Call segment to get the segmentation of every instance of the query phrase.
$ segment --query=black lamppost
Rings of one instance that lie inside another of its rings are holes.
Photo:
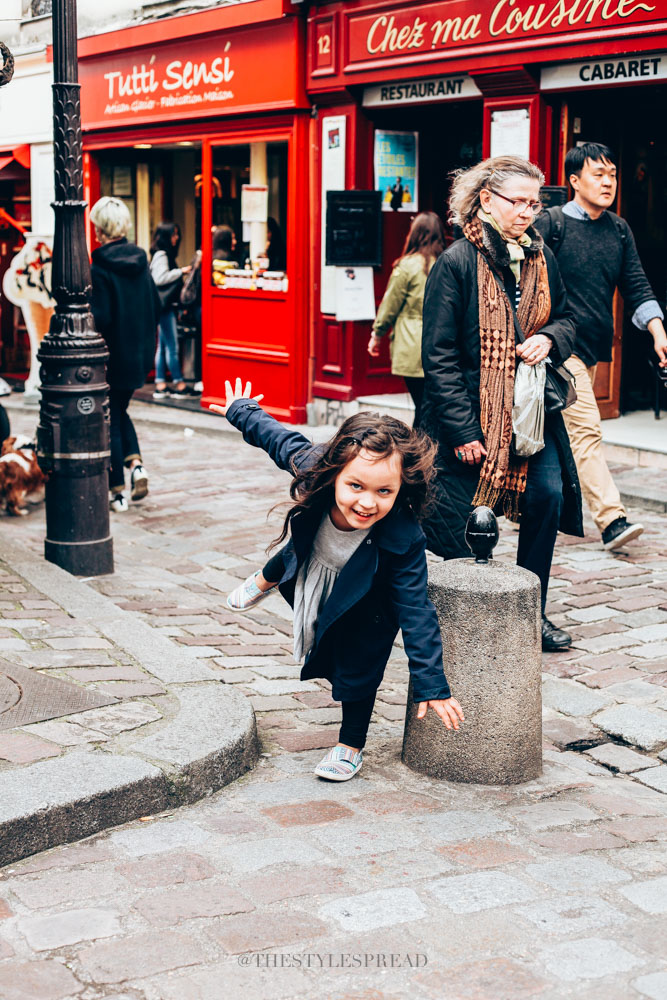
[[[98,575],[113,572],[113,546],[109,531],[108,475],[109,459],[109,414],[105,364],[108,356],[104,341],[95,330],[89,304],[91,281],[84,226],[83,176],[78,72],[76,0],[53,0],[54,132],[55,182],[55,227],[52,276],[52,292],[57,304],[50,328],[38,351],[42,394],[38,432],[38,454],[42,468],[50,473],[46,488],[46,559],[77,575]]]

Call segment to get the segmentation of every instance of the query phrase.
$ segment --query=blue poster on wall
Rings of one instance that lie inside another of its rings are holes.
[[[382,210],[416,212],[418,203],[418,132],[382,131],[376,129],[374,155],[375,189],[382,192]]]

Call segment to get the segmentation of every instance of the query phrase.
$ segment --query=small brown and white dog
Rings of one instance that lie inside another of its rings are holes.
[[[19,439],[15,437],[9,437],[2,444],[0,455],[0,503],[4,502],[8,514],[14,516],[26,515],[25,502],[35,504],[44,500],[44,489],[45,477],[38,464],[33,446],[29,446],[29,439]]]

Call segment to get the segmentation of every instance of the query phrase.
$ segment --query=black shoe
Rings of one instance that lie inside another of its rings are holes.
[[[545,617],[544,613],[542,616],[542,650],[548,652],[553,652],[562,651],[569,648],[572,642],[572,638],[568,633],[563,630],[558,628]]]
[[[625,517],[619,517],[612,522],[602,533],[602,541],[605,549],[613,551],[622,547],[627,543],[635,539],[644,532],[644,526],[639,523],[635,524],[629,523]]]

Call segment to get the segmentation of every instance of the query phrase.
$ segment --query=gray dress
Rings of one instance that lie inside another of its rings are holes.
[[[336,528],[327,512],[323,518],[314,540],[309,560],[301,566],[296,581],[294,599],[294,657],[297,662],[306,656],[313,646],[317,619],[332,591],[342,569],[369,533],[371,528],[346,531]]]

